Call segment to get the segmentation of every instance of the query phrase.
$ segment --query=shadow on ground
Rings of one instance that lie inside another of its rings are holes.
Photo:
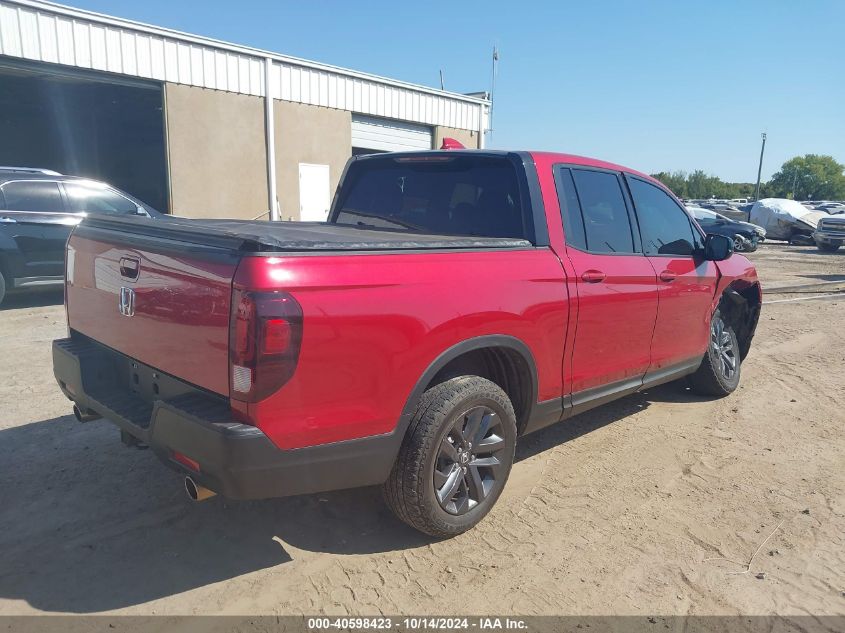
[[[0,311],[16,309],[42,307],[62,304],[64,300],[63,290],[58,291],[32,292],[19,292],[7,294],[0,307]]]
[[[370,488],[256,502],[232,502],[218,497],[197,505],[185,499],[180,477],[161,465],[151,452],[125,448],[119,443],[117,430],[107,422],[78,423],[69,415],[0,431],[0,454],[4,483],[0,490],[0,598],[23,601],[43,612],[89,613],[129,607],[241,576],[262,569],[277,568],[280,591],[286,582],[284,568],[302,550],[343,555],[396,551],[424,546],[432,541],[396,520],[381,502],[378,489]],[[698,401],[674,385],[624,399],[522,439],[516,452],[520,461],[645,408],[653,401]]]

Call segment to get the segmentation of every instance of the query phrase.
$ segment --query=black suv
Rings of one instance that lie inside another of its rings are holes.
[[[72,229],[88,214],[137,215],[148,217],[162,217],[160,213],[132,196],[103,183],[85,178],[63,175],[50,170],[18,167],[0,167],[0,304],[8,292],[61,286],[63,282],[65,244]]]
[[[759,242],[764,241],[766,234],[765,229],[749,222],[735,220],[711,210],[693,206],[687,206],[687,208],[707,235],[719,234],[730,238],[734,243],[734,250],[738,252],[752,252],[757,250]]]

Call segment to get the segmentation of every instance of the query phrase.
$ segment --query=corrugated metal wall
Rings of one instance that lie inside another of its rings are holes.
[[[265,57],[256,51],[124,21],[34,2],[12,2],[0,0],[0,53],[8,56],[257,96],[265,95],[263,66]],[[273,55],[270,92],[274,98],[412,122],[472,130],[480,129],[483,105],[480,101],[320,65]]]

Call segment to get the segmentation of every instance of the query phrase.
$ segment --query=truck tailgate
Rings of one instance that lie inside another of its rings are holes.
[[[75,230],[68,243],[66,297],[69,327],[162,372],[224,396],[229,396],[228,364],[229,326],[232,281],[239,259],[238,251],[226,247],[191,243],[113,228],[86,226],[85,222]]]

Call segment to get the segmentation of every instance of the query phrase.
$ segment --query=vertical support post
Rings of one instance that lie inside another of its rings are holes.
[[[488,115],[488,106],[485,104],[479,104],[479,132],[478,149],[485,149],[486,145],[486,138]]]
[[[265,129],[266,145],[267,167],[268,199],[271,222],[280,220],[277,199],[274,120],[273,96],[271,90],[272,59],[268,57],[264,60],[265,80]]]
[[[766,140],[766,133],[762,133],[762,143],[759,163],[758,168],[758,172],[755,191],[755,201],[759,200],[760,188],[761,175],[762,165]]]
[[[498,47],[494,44],[492,59],[491,86],[489,97],[490,104],[487,119],[488,124],[487,129],[487,141],[492,143],[493,133],[493,114],[494,100],[495,86],[497,70],[497,66],[499,58]]]

